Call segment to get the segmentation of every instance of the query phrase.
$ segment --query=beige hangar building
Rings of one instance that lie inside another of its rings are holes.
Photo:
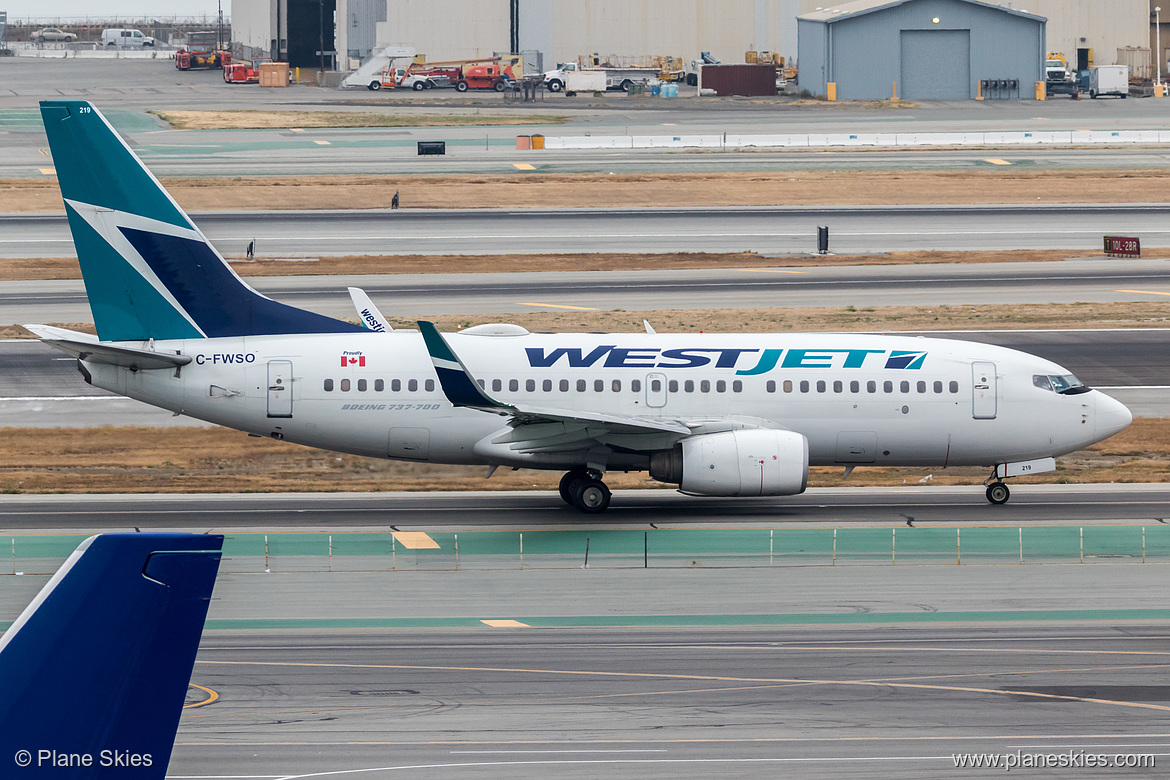
[[[690,61],[707,51],[725,63],[743,63],[745,51],[771,51],[791,62],[797,58],[797,16],[851,6],[822,0],[231,0],[232,37],[242,56],[269,56],[302,67],[319,67],[323,59],[327,70],[350,70],[384,44],[410,45],[430,61],[463,59],[501,53],[524,53],[530,69],[539,62],[545,69],[592,54],[622,58],[671,56]],[[1154,0],[1016,0],[993,3],[1046,18],[1046,49],[1064,52],[1073,66],[1091,56],[1092,64],[1112,64],[1120,47],[1154,47]],[[1163,48],[1170,51],[1170,28],[1162,38]]]

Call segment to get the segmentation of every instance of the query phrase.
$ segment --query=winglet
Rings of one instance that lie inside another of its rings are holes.
[[[509,405],[497,401],[486,394],[479,386],[433,324],[428,321],[417,321],[420,330],[445,395],[454,406],[487,409],[511,409]]]
[[[222,535],[138,533],[96,535],[83,542],[0,639],[0,766],[3,777],[30,777],[87,759],[85,777],[163,780],[169,762],[221,556]],[[76,769],[67,776],[82,776]]]
[[[352,287],[347,288],[354,306],[364,327],[375,332],[386,332],[394,330],[389,323],[362,288]]]

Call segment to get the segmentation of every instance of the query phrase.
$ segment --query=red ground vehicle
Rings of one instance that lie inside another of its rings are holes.
[[[225,67],[231,63],[231,56],[230,51],[220,48],[219,34],[213,31],[190,32],[187,46],[178,50],[175,55],[175,67],[180,70],[187,70],[199,68],[211,69]]]
[[[223,78],[226,83],[259,83],[259,63],[238,62],[226,64],[223,68]]]
[[[507,74],[502,71],[499,65],[491,64],[487,65],[477,65],[464,68],[461,78],[455,82],[455,89],[460,92],[465,92],[469,89],[493,89],[498,92],[504,91],[511,80]]]

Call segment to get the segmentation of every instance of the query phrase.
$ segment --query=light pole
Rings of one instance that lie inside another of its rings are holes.
[[[1163,55],[1160,44],[1160,6],[1155,6],[1156,26],[1156,43],[1157,51],[1156,55],[1157,73],[1157,84],[1161,85],[1161,69]]]

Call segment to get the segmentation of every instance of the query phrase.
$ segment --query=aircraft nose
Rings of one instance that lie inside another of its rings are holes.
[[[1129,426],[1132,421],[1132,414],[1126,406],[1109,396],[1097,390],[1096,407],[1096,433],[1102,438],[1114,435]]]

